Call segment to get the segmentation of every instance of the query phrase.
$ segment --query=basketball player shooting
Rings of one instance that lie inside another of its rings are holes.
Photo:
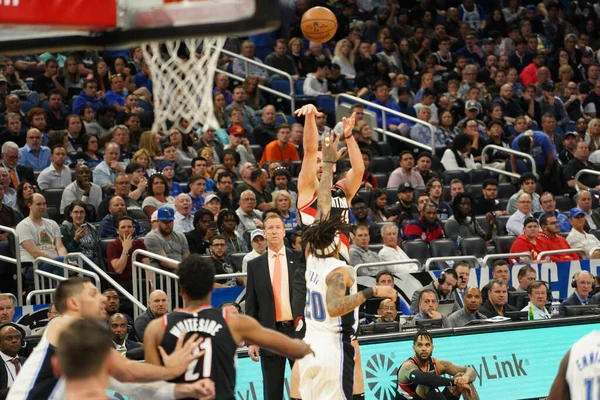
[[[476,373],[472,368],[456,365],[449,361],[436,359],[432,357],[434,347],[430,333],[422,328],[413,336],[413,345],[414,355],[407,359],[401,366],[398,373],[398,382],[400,389],[414,400],[458,400],[463,394],[466,400],[478,400],[479,397],[472,383],[476,378]],[[443,374],[452,375],[453,379],[442,377]],[[437,387],[446,387],[442,393],[438,391]]]
[[[354,268],[347,265],[339,256],[341,245],[339,232],[343,230],[345,224],[340,214],[329,218],[332,202],[330,184],[333,172],[333,166],[337,160],[339,136],[332,132],[322,139],[323,169],[318,189],[318,211],[314,223],[304,230],[303,237],[306,260],[306,302],[305,311],[306,331],[304,340],[315,348],[315,355],[306,357],[298,362],[300,377],[300,393],[303,400],[351,399],[353,392],[354,370],[355,365],[352,339],[357,327],[357,307],[374,296],[396,300],[396,292],[392,287],[375,286],[365,289],[358,293]]]

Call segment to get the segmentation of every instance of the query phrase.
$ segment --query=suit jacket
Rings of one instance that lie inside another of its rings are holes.
[[[33,185],[37,186],[37,183],[34,177],[34,173],[32,168],[28,166],[21,165],[17,165],[15,169],[18,176],[19,182],[27,181]],[[10,186],[14,188],[16,191],[17,187],[13,187],[12,182],[11,182]]]
[[[8,392],[7,384],[8,380],[8,375],[6,367],[4,365],[0,365],[0,400],[4,400],[7,396]],[[22,365],[25,363],[26,359],[25,357],[19,356],[19,359]]]
[[[562,317],[566,315],[566,310],[565,306],[572,305],[582,305],[582,304],[575,292],[569,296],[566,300],[561,303],[559,309],[559,313]],[[594,304],[592,303],[593,297],[592,299],[588,299],[588,304]]]
[[[248,262],[248,269],[246,293],[246,314],[256,319],[262,325],[268,328],[275,329],[276,325],[275,307],[268,262],[268,251],[262,255]],[[287,260],[290,306],[293,312],[294,297],[293,282],[296,269],[303,267],[302,259],[297,253],[285,247]]]
[[[591,215],[592,219],[596,225],[597,229],[600,229],[600,214],[594,210],[593,209]],[[584,230],[585,232],[589,232],[591,231],[591,227],[589,225],[587,221],[586,221],[584,226]]]

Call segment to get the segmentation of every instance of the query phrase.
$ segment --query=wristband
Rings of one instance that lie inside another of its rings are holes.
[[[373,287],[371,287],[364,289],[362,292],[365,297],[367,300],[373,298],[374,296],[374,291]]]
[[[122,256],[123,255],[129,256],[129,253],[127,252],[122,252]]]

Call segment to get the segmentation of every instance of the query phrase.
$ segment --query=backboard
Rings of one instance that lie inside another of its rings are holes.
[[[279,26],[280,13],[278,0],[50,0],[0,0],[0,54],[55,51],[70,49],[102,49],[124,47],[155,40],[223,35],[233,37],[274,30]]]

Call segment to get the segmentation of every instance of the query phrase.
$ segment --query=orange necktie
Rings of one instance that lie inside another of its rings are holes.
[[[16,175],[15,169],[13,168],[14,169],[10,169],[10,177],[13,187],[15,190],[17,189],[19,185],[19,181]]]
[[[277,252],[273,257],[275,258],[273,275],[272,284],[274,299],[276,317],[276,321],[281,321],[282,319],[283,312],[281,304],[281,263],[279,259],[279,255]]]

